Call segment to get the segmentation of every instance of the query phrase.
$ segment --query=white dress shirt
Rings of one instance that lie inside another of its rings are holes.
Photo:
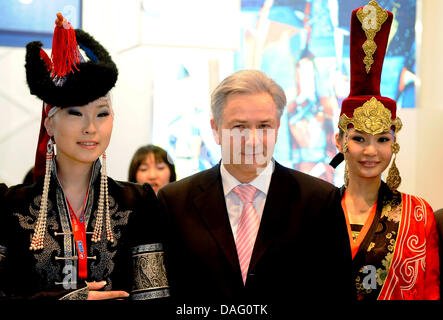
[[[232,231],[234,236],[234,240],[236,240],[238,226],[243,208],[243,204],[240,198],[233,190],[234,188],[242,183],[240,182],[228,172],[221,162],[220,169],[225,199],[229,218]],[[272,174],[274,170],[274,160],[272,159],[264,170],[252,181],[249,184],[253,186],[258,190],[255,195],[253,201],[253,205],[258,215],[260,221],[261,221]]]

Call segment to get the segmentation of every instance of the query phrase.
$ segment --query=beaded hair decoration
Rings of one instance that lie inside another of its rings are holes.
[[[46,227],[47,211],[47,207],[49,189],[50,177],[50,173],[52,164],[52,160],[54,156],[54,149],[52,139],[50,139],[47,146],[46,161],[44,181],[43,187],[43,191],[41,199],[39,214],[33,236],[31,241],[30,250],[36,250],[43,249],[43,242],[45,234]]]

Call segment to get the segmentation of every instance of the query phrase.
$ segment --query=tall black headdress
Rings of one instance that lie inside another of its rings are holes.
[[[26,64],[25,64],[27,83],[30,89],[30,93],[43,100],[42,117],[34,170],[34,181],[45,176],[39,214],[31,244],[31,250],[38,250],[43,248],[43,242],[46,225],[46,215],[49,184],[53,154],[53,143],[44,126],[45,119],[52,114],[58,108],[74,106],[83,106],[107,94],[114,86],[117,80],[118,72],[117,68],[106,49],[91,36],[80,29],[74,30],[70,23],[58,12],[53,38],[51,59],[42,48],[42,43],[38,41],[30,42],[26,47]],[[92,241],[100,240],[102,226],[103,212],[106,212],[107,220],[107,239],[113,242],[113,237],[110,231],[107,201],[107,178],[105,161],[103,161],[101,178],[103,187],[100,191],[100,195],[97,221]],[[79,49],[84,51],[89,60],[84,59]],[[103,153],[103,160],[107,157]]]

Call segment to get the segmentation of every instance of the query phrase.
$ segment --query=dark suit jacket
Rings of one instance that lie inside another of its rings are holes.
[[[167,216],[169,233],[165,251],[166,261],[172,296],[179,302],[205,303],[210,302],[278,302],[283,304],[286,300],[295,303],[299,300],[348,301],[354,297],[351,275],[351,254],[344,216],[340,204],[338,189],[324,181],[294,170],[283,167],[276,162],[270,185],[260,226],[257,237],[245,287],[243,284],[236,249],[225,204],[219,164],[212,168],[166,186],[158,194]]]

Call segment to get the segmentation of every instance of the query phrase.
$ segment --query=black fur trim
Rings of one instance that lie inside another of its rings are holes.
[[[26,47],[26,65],[25,63],[27,81],[31,94],[35,95],[50,105],[59,107],[80,106],[85,105],[107,94],[114,86],[117,80],[118,74],[117,67],[104,47],[99,44],[96,40],[87,33],[79,29],[75,30],[78,44],[84,45],[89,48],[98,60],[96,63],[91,60],[77,65],[78,71],[67,74],[65,83],[61,86],[57,87],[54,83],[48,70],[44,62],[40,57],[40,51],[42,47],[42,43],[38,41],[28,43]]]

